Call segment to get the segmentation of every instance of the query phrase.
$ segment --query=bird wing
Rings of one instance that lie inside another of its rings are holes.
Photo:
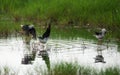
[[[42,36],[42,38],[46,38],[50,36],[51,27],[50,24]]]
[[[96,35],[100,35],[102,33],[100,32],[95,32]]]

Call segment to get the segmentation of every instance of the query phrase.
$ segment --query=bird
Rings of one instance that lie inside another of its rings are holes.
[[[100,32],[95,32],[95,37],[100,40],[104,38],[102,37],[104,37],[106,33],[106,29],[104,28],[102,28]]]
[[[98,55],[93,59],[95,59],[95,63],[102,62],[103,63],[107,63],[104,61],[104,57],[102,55]]]
[[[26,34],[24,35],[28,36],[32,35],[32,38],[35,39],[36,39],[36,28],[35,30],[34,25],[24,24],[26,25],[21,25],[22,31]]]
[[[50,22],[46,30],[43,34],[43,35],[38,37],[38,38],[40,42],[40,43],[45,44],[47,41],[50,35],[51,31],[51,25]]]

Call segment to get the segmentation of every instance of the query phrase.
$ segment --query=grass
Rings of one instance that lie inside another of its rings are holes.
[[[102,69],[99,71],[91,67],[87,67],[76,64],[78,63],[74,63],[60,62],[62,63],[58,63],[56,64],[52,67],[50,72],[46,73],[46,70],[45,73],[43,71],[44,74],[42,75],[120,75],[120,68],[116,67],[109,67],[103,70]]]
[[[62,63],[58,64],[54,65],[54,66],[51,71],[51,75],[76,75],[76,72],[78,68],[76,64],[68,63]]]
[[[99,75],[120,75],[120,69],[118,68],[107,68],[105,71],[103,70],[100,71]]]
[[[68,24],[72,24],[85,25],[90,24],[92,26],[109,27],[114,27],[112,26],[118,27],[120,22],[120,11],[119,7],[120,5],[120,1],[118,0],[94,0],[96,1],[90,0],[49,0],[44,0],[38,1],[40,0],[34,0],[18,1],[12,0],[14,1],[5,0],[7,1],[1,0],[0,1],[0,8],[1,12],[0,12],[3,16],[7,15],[11,18],[13,18],[17,21],[21,20],[22,19],[26,19],[30,21],[36,22],[40,22],[44,20],[46,21],[46,20],[50,18],[55,21],[53,22],[58,22],[58,24],[64,24],[64,25]]]
[[[46,24],[46,23],[50,18],[52,21],[53,27],[62,27],[59,31],[53,33],[55,33],[60,34],[58,33],[63,32],[63,34],[59,36],[73,36],[77,37],[78,36],[86,38],[92,38],[86,30],[85,31],[85,32],[80,29],[76,29],[72,28],[70,30],[66,28],[77,26],[78,28],[87,27],[91,29],[94,29],[98,27],[105,28],[109,31],[108,39],[109,38],[118,37],[116,38],[120,40],[120,35],[117,33],[120,32],[119,27],[120,29],[120,8],[119,10],[120,5],[120,1],[118,0],[78,0],[38,0],[29,0],[21,1],[11,0],[13,1],[7,0],[0,0],[0,32],[1,36],[7,36],[11,33],[16,32],[21,28],[17,25],[29,23],[38,26],[36,27],[39,33],[38,34],[43,32],[40,27],[41,25],[41,27]],[[53,36],[57,36],[59,35],[53,34],[51,35]],[[55,29],[52,31],[54,31],[58,30],[59,29]],[[66,33],[70,32],[69,33],[69,34]],[[65,28],[65,30],[63,29]],[[64,30],[64,33],[63,31]],[[111,35],[112,34],[114,35]]]
[[[77,64],[79,63],[72,63],[64,62],[60,62],[62,63],[57,63],[52,66],[50,71],[43,68],[42,69],[40,65],[39,67],[39,65],[32,69],[36,70],[34,72],[30,69],[24,73],[26,74],[24,75],[33,75],[34,73],[38,75],[120,75],[120,68],[118,67],[109,67],[103,70],[104,69],[99,70],[99,71],[91,67],[87,67],[79,65]],[[15,71],[13,72],[12,73],[12,69],[7,66],[3,66],[5,67],[0,68],[0,74],[3,75],[17,75],[20,73]]]
[[[60,26],[56,26],[52,24],[51,33],[50,38],[54,39],[58,38],[65,39],[75,39],[80,37],[85,39],[89,39],[98,40],[92,35],[94,35],[94,31],[97,29],[93,28],[92,29],[90,28],[83,28],[85,27],[76,28],[72,26],[73,27],[69,26],[62,27]],[[0,21],[0,36],[1,38],[4,37],[8,38],[6,37],[17,36],[21,36],[19,32],[21,31],[21,29],[20,25],[23,24],[32,24],[32,23],[28,21],[24,22],[20,22],[6,21],[8,22],[4,21]],[[108,30],[106,36],[105,35],[105,40],[110,39],[118,39],[118,42],[120,37],[118,32],[114,31],[114,32],[110,30]],[[41,36],[44,32],[46,30],[46,26],[40,26],[35,24],[35,27],[37,32],[37,36]]]
[[[0,75],[18,75],[17,69],[15,72],[13,69],[12,69],[7,65],[3,66],[1,66],[0,69]]]

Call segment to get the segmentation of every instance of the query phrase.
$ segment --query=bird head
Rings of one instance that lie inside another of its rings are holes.
[[[32,23],[29,27],[29,28],[33,28],[34,26]]]
[[[105,33],[106,33],[106,29],[104,27],[101,31]]]

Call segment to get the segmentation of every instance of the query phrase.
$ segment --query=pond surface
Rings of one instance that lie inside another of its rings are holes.
[[[46,49],[48,53],[48,56],[37,56],[35,57],[35,61],[31,62],[34,64],[27,64],[29,65],[23,64],[21,64],[22,58],[23,58],[25,53],[29,53],[31,49],[31,45],[29,45],[25,44],[21,37],[17,37],[19,38],[1,39],[0,40],[0,66],[3,67],[7,66],[12,69],[13,72],[17,72],[20,74],[18,75],[23,75],[27,72],[30,71],[34,71],[33,69],[40,66],[42,68],[46,68],[44,69],[50,68],[50,66],[54,65],[54,64],[62,62],[62,61],[67,62],[71,62],[76,63],[76,62],[80,65],[93,67],[98,69],[110,67],[116,66],[120,66],[120,62],[119,57],[120,59],[120,54],[117,50],[118,46],[115,44],[110,44],[112,43],[106,44],[108,43],[104,43],[101,45],[97,45],[97,42],[95,42],[91,40],[87,40],[79,38],[70,40],[54,39],[49,39],[48,43],[46,45]],[[97,55],[101,55],[103,57],[103,61],[106,63],[100,62],[96,62],[95,64],[95,60],[97,56]]]

